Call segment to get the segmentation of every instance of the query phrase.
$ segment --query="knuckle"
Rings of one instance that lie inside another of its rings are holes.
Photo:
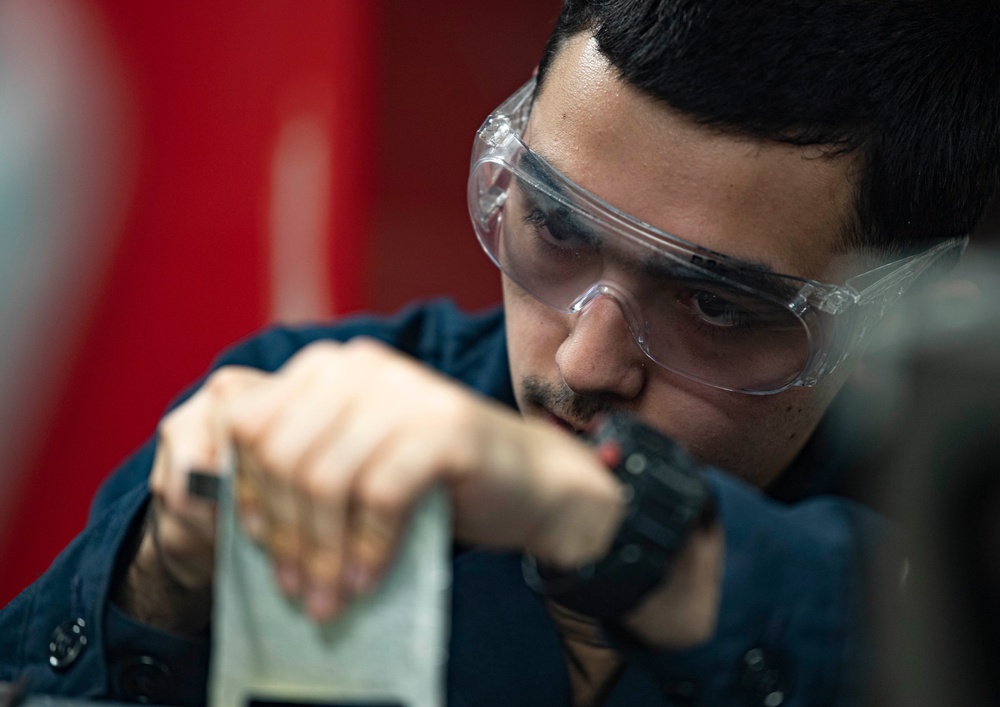
[[[165,415],[160,421],[157,428],[157,432],[158,446],[162,449],[164,445],[168,445],[176,438],[177,432],[183,412],[182,408],[176,408]]]
[[[157,428],[157,455],[162,457],[156,461],[164,465],[171,459],[191,457],[192,462],[204,464],[208,463],[213,455],[214,446],[206,425],[197,420],[187,419],[181,415],[179,410],[175,410],[162,419]]]
[[[264,426],[261,421],[262,416],[255,410],[248,406],[226,409],[223,418],[226,430],[232,440],[246,446],[257,447],[260,439],[265,430]]]
[[[342,347],[340,342],[330,339],[323,339],[309,343],[302,351],[307,355],[324,357],[339,352]]]
[[[351,339],[343,345],[345,350],[356,355],[383,355],[387,354],[389,350],[385,343],[379,340],[369,336],[358,336]]]
[[[319,466],[313,465],[307,467],[303,473],[297,477],[296,482],[301,494],[318,504],[326,506],[339,505],[346,497],[346,485],[344,481],[333,474],[329,470]]]
[[[255,395],[248,398],[242,398],[236,401],[232,401],[222,409],[222,417],[227,433],[234,441],[256,453],[266,444],[272,430],[273,420],[279,402],[272,396],[260,397]]]
[[[212,372],[206,379],[202,387],[205,392],[215,397],[222,397],[226,395],[242,385],[246,381],[247,375],[247,371],[243,367],[233,366],[223,366]]]
[[[332,358],[340,353],[341,346],[338,342],[331,340],[321,340],[310,343],[305,346],[295,355],[290,363],[290,367],[310,369],[314,367],[326,365]]]
[[[396,361],[402,360],[399,353],[387,346],[383,341],[367,336],[361,336],[350,339],[343,345],[344,355],[348,358],[350,366],[359,371],[368,371],[379,370],[383,376],[387,367]]]
[[[287,445],[279,438],[273,435],[265,435],[255,440],[246,446],[259,463],[262,469],[274,478],[284,480],[291,478],[294,465],[294,459]]]
[[[356,495],[359,503],[370,513],[377,517],[385,519],[397,517],[405,508],[408,500],[400,490],[389,483],[368,481],[359,485]]]
[[[152,496],[162,498],[166,492],[166,481],[163,474],[155,473],[149,477],[148,486]]]
[[[435,417],[443,425],[447,426],[443,429],[453,430],[457,438],[464,438],[473,430],[476,417],[476,401],[471,395],[447,385],[439,386],[433,396],[429,396],[429,414]]]
[[[234,438],[242,440],[252,439],[263,432],[279,398],[275,393],[280,389],[276,387],[274,375],[253,369],[233,366],[219,369],[206,381],[208,399],[204,414],[205,419],[220,421]]]

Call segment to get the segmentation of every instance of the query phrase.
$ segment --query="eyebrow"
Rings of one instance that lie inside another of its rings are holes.
[[[716,260],[692,254],[692,262],[665,262],[649,256],[642,258],[642,268],[653,276],[688,283],[714,283],[732,287],[747,287],[756,289],[781,298],[790,298],[799,290],[784,277],[776,273],[769,268],[747,261],[735,260],[736,266],[721,264]],[[719,277],[727,279],[720,282]]]
[[[603,240],[598,231],[583,222],[564,204],[533,188],[531,184],[521,179],[515,179],[518,190],[531,208],[544,212],[550,220],[558,221],[560,228],[574,232],[588,243],[599,246]],[[570,200],[564,189],[553,180],[553,170],[542,159],[527,150],[519,161],[519,166],[534,180],[559,197]]]
[[[757,288],[781,296],[789,296],[798,291],[785,278],[767,263],[720,254],[716,257],[709,251],[691,243],[691,247],[702,250],[704,254],[690,253],[688,263],[675,261],[668,264],[649,256],[642,258],[642,268],[654,276],[691,282],[711,280],[704,271],[708,271],[724,277],[732,278],[738,284]],[[568,201],[572,199],[555,180],[557,176],[567,180],[542,156],[528,149],[521,154],[518,164],[530,177],[555,194]],[[597,231],[583,223],[563,205],[558,203],[554,210],[566,228],[571,228],[588,241],[599,245],[603,240]],[[519,190],[527,201],[535,207],[546,211],[537,191],[529,190],[529,186],[521,180],[516,180]]]

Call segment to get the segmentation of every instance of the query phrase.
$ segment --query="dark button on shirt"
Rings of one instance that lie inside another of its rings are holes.
[[[141,703],[147,703],[159,701],[168,689],[168,682],[171,677],[171,670],[163,663],[149,656],[140,656],[123,666],[120,675],[120,692],[126,697]]]
[[[788,678],[778,667],[779,661],[773,653],[761,648],[753,648],[745,654],[743,661],[744,667],[742,678],[742,685],[746,694],[750,699],[750,704],[766,707],[778,707],[783,704],[788,696]]]
[[[53,632],[49,644],[49,663],[52,668],[60,671],[66,669],[74,663],[83,651],[87,644],[86,621],[82,618],[76,618],[59,625]]]

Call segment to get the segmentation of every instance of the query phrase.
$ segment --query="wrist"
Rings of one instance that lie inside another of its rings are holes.
[[[670,575],[681,551],[695,530],[710,522],[713,515],[712,496],[701,474],[701,466],[673,441],[639,422],[624,415],[611,415],[600,423],[592,441],[601,457],[622,485],[626,500],[625,516],[614,535],[608,552],[595,561],[567,569],[527,557],[525,561],[525,578],[532,587],[564,606],[608,622],[617,622],[640,606]]]
[[[695,529],[680,549],[671,572],[631,610],[612,624],[608,624],[609,633],[618,643],[624,638],[630,639],[632,646],[648,650],[678,650],[692,647],[708,641],[714,634],[720,607],[725,548],[724,534],[721,523],[713,517]]]
[[[155,525],[153,505],[151,505],[141,529],[139,539],[134,542],[130,561],[119,574],[112,588],[111,601],[134,619],[159,629],[182,634],[195,634],[203,632],[207,627],[210,619],[212,595],[211,577],[206,582],[183,578],[163,551]]]

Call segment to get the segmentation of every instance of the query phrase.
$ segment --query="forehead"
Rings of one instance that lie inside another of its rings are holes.
[[[619,80],[590,37],[579,35],[566,42],[550,66],[542,92],[536,99],[525,138],[529,146],[572,180],[605,201],[659,229],[702,246],[746,260],[763,263],[778,272],[826,280],[835,279],[841,266],[836,255],[843,250],[845,227],[853,210],[853,158],[824,156],[819,148],[794,146],[746,138],[703,127]]]

